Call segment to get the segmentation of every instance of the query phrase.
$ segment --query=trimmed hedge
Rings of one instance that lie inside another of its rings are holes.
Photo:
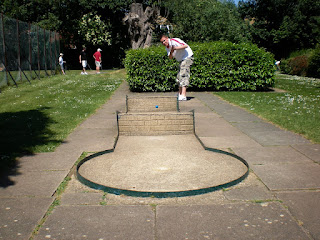
[[[197,90],[264,90],[274,85],[274,64],[275,60],[271,54],[259,48],[255,45],[247,43],[235,44],[228,42],[211,42],[207,43],[194,43],[190,45],[194,53],[194,63],[191,68],[190,88]],[[127,79],[131,91],[171,91],[177,88],[175,80],[179,63],[174,59],[170,60],[167,56],[164,46],[157,45],[146,49],[129,50],[126,54],[125,65],[127,72]]]

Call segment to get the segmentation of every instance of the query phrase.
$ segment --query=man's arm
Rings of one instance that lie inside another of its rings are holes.
[[[179,50],[187,48],[188,46],[186,43],[185,45],[177,46],[172,46],[169,56],[170,59],[174,58],[173,57],[173,53],[175,50]]]

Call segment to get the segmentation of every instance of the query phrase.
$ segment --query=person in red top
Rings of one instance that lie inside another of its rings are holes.
[[[97,74],[100,74],[101,60],[101,51],[102,51],[99,47],[95,53],[94,52],[93,58],[95,59],[96,71]]]

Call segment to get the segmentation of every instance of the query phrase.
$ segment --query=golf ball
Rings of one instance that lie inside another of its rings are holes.
[[[158,105],[154,106],[157,108],[158,108]]]

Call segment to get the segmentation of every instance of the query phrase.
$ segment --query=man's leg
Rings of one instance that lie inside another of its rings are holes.
[[[187,88],[185,85],[184,87],[180,87],[182,88],[181,95],[185,97],[186,97],[186,94]]]
[[[192,65],[193,61],[192,57],[187,59],[183,60],[180,64],[179,72],[177,77],[179,82],[179,95],[180,93],[179,99],[182,100],[186,100],[186,98],[187,86],[189,85],[190,73],[190,66]]]
[[[185,96],[186,96],[187,87],[183,86],[179,86],[179,95],[182,96],[180,95]]]
[[[99,73],[100,67],[100,62],[97,62],[96,60],[96,73]]]

